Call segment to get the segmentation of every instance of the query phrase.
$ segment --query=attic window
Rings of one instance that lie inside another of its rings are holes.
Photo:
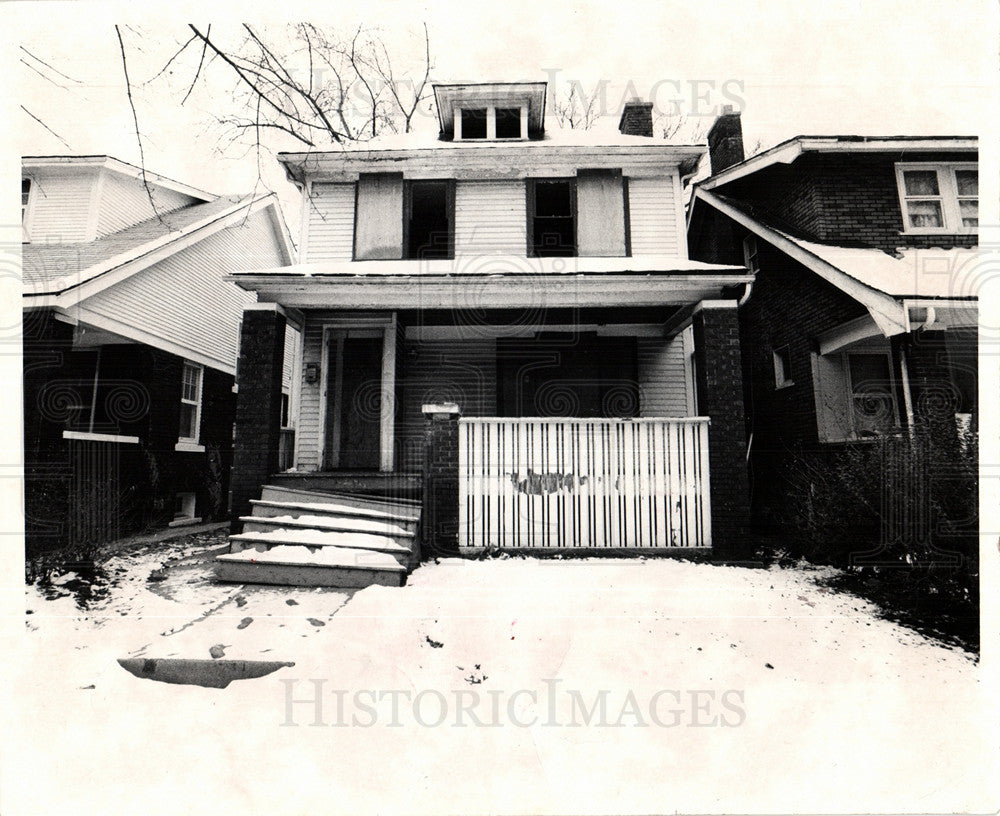
[[[974,163],[952,164],[912,163],[896,165],[897,181],[905,233],[914,234],[966,233],[978,231],[978,172]]]
[[[487,108],[476,108],[474,109],[462,109],[461,114],[461,139],[487,139]]]
[[[528,135],[527,106],[512,106],[500,107],[492,106],[456,109],[454,140],[508,140],[527,139]]]

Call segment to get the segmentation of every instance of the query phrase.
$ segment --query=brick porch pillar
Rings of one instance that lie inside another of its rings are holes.
[[[251,513],[250,499],[260,498],[261,487],[278,468],[283,363],[286,320],[285,312],[277,303],[258,303],[245,307],[240,342],[233,467],[231,478],[232,508],[231,530],[235,533],[241,528],[239,517]]]
[[[753,554],[748,538],[749,518],[749,494],[746,464],[746,442],[738,313],[736,301],[703,301],[698,306],[692,320],[693,325],[698,415],[710,417],[709,438],[709,471],[713,551],[716,558],[723,560],[746,560]]]
[[[423,480],[423,505],[421,522],[422,538],[422,550],[426,557],[458,555],[458,525],[459,517],[458,472],[459,420],[461,413],[459,406],[453,403],[422,405],[425,422]]]

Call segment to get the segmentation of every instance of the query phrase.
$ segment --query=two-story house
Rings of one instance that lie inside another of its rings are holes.
[[[226,516],[231,462],[239,320],[254,296],[222,278],[229,271],[291,263],[295,258],[275,196],[218,197],[106,156],[41,156],[22,159],[24,428],[26,540],[29,557],[57,547],[95,545],[149,525],[187,524]],[[290,399],[291,365],[285,368],[284,389]]]
[[[846,446],[912,433],[932,422],[960,437],[977,426],[977,250],[978,202],[977,139],[964,137],[895,137],[799,136],[744,160],[739,113],[728,113],[717,120],[709,136],[712,175],[695,186],[688,221],[690,257],[712,263],[745,263],[756,279],[740,310],[753,512],[756,520],[781,527],[788,521],[792,502],[803,500],[811,461],[817,467]],[[925,507],[896,520],[915,529],[930,512]],[[883,515],[899,514],[885,503]]]
[[[488,548],[713,551],[726,557],[738,554],[746,516],[745,449],[736,301],[751,278],[740,263],[717,265],[687,260],[682,191],[705,149],[652,139],[652,104],[635,101],[625,106],[617,132],[563,131],[546,127],[546,83],[435,85],[438,132],[389,137],[332,151],[280,154],[288,176],[303,193],[301,263],[287,268],[239,272],[231,278],[259,297],[244,319],[234,475],[234,510],[246,513],[265,487],[270,501],[291,490],[363,493],[422,506],[424,545],[447,553]],[[294,472],[277,474],[278,366],[286,322],[302,329]],[[257,549],[232,555],[226,575],[247,577],[232,565],[239,556],[258,561],[279,547],[293,564],[317,563],[324,549],[293,559],[293,545],[322,539],[246,517],[242,541]]]

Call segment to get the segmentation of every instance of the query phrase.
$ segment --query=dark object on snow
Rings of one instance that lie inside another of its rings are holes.
[[[433,640],[429,636],[425,636],[426,642],[433,648],[439,648],[443,647],[443,643]]]
[[[224,657],[224,652],[225,646],[222,644],[215,644],[210,649],[210,654],[213,659],[218,659]]]
[[[238,595],[235,599],[238,607],[243,607],[248,603],[247,599],[243,595]]]
[[[119,664],[130,673],[139,678],[174,684],[198,685],[209,688],[226,688],[233,680],[263,677],[281,668],[295,666],[294,662],[263,661],[219,660],[194,659],[190,660],[166,658],[160,659],[130,658],[117,660]]]
[[[291,606],[298,605],[298,602],[293,599],[286,599],[286,604]]]
[[[322,621],[315,618],[307,618],[308,622],[312,625],[316,627],[320,627],[325,626],[325,622]]]
[[[242,621],[238,624],[237,629],[241,630],[247,628],[253,621],[253,617],[246,617],[241,620]]]
[[[150,573],[147,580],[151,582],[160,582],[166,580],[167,576],[166,570],[162,569],[157,569]]]
[[[774,667],[773,665],[769,663],[765,663],[765,667],[769,669],[774,669]]]

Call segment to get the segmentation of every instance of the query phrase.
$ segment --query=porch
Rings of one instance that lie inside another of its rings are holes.
[[[745,271],[713,268],[710,274],[603,274],[499,275],[467,281],[456,275],[439,280],[424,270],[420,281],[374,271],[347,281],[310,275],[236,276],[241,284],[254,286],[262,300],[244,313],[233,499],[234,515],[243,515],[266,483],[320,491],[422,501],[421,535],[424,552],[457,552],[483,548],[699,550],[732,559],[744,537],[746,510],[745,435],[736,301],[726,296],[746,280]],[[294,442],[291,468],[279,469],[280,428],[276,426],[279,346],[287,322],[301,331],[302,343],[290,397]],[[380,312],[355,306],[362,299],[385,306]],[[343,295],[345,308],[327,307]]]

